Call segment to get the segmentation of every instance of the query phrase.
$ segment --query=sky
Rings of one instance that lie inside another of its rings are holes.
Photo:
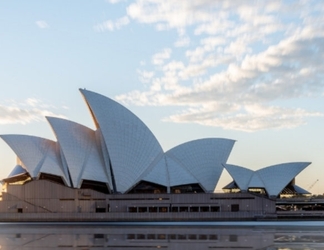
[[[194,139],[214,137],[237,140],[227,162],[254,170],[281,163],[305,161],[313,163],[296,177],[296,184],[316,194],[324,194],[324,142],[323,137],[324,109],[324,6],[321,0],[262,1],[256,0],[182,0],[99,0],[13,1],[5,0],[0,2],[0,134],[27,134],[57,140],[44,116],[62,117],[95,128],[92,118],[78,89],[83,88],[100,93],[121,103],[138,116],[153,132],[165,151],[180,144]],[[6,143],[0,139],[0,178],[5,178],[15,166],[16,156]],[[216,189],[220,190],[232,180],[225,170]]]

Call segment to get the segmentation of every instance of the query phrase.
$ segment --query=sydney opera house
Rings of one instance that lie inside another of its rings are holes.
[[[2,179],[3,189],[0,205],[0,220],[75,220],[133,221],[150,220],[205,220],[254,218],[258,216],[276,216],[276,208],[275,199],[283,195],[301,195],[309,193],[295,184],[295,177],[311,163],[307,162],[295,162],[276,165],[254,171],[238,166],[226,164],[234,144],[235,140],[219,138],[208,138],[190,141],[179,145],[165,152],[152,132],[140,119],[125,107],[107,97],[84,89],[80,89],[95,125],[95,130],[68,120],[52,117],[46,117],[56,137],[56,141],[29,135],[12,134],[0,136],[11,148],[17,156],[17,164],[7,178]],[[224,169],[231,175],[233,181],[224,187],[224,193],[215,193],[214,191]]]

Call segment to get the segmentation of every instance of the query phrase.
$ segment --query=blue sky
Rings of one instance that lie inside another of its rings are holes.
[[[255,170],[268,166],[285,162],[308,161],[313,163],[297,177],[297,184],[307,189],[318,179],[311,191],[315,193],[324,193],[324,144],[323,140],[324,110],[324,6],[320,0],[288,1],[225,1],[197,0],[184,1],[164,0],[148,0],[40,1],[0,1],[0,134],[29,134],[56,140],[44,117],[49,115],[63,117],[94,128],[90,115],[78,89],[86,88],[115,99],[131,110],[146,123],[166,150],[186,141],[207,137],[219,137],[237,140],[228,162]],[[15,165],[15,155],[4,142],[0,140],[0,178],[6,177]],[[218,189],[232,180],[225,171]]]

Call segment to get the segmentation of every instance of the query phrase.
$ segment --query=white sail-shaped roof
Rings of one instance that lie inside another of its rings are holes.
[[[80,188],[83,180],[89,180],[107,183],[112,190],[111,182],[111,178],[109,173],[109,169],[105,166],[103,158],[102,158],[99,146],[96,140],[96,134],[93,130],[80,124],[65,119],[50,117],[46,117],[52,127],[61,149],[61,152],[64,158],[70,173],[73,187]]]
[[[166,161],[169,177],[170,183],[170,187],[178,186],[182,185],[199,183],[199,180],[194,176],[176,159],[169,155],[166,155]]]
[[[254,171],[242,167],[226,164],[225,166],[228,171],[241,190],[244,191],[248,190],[250,188],[264,188],[266,191],[269,197],[277,197],[286,186],[304,169],[311,163],[309,162],[290,162],[271,166]],[[304,190],[303,193],[308,192]]]
[[[258,173],[264,183],[269,196],[275,196],[279,195],[282,190],[303,170],[309,165],[312,164],[309,162],[293,162],[289,163],[285,163],[271,166],[258,170]]]
[[[254,172],[254,173],[251,178],[249,184],[249,188],[262,188],[266,189],[266,187],[264,183],[262,177],[261,179],[258,173],[259,172]]]
[[[103,138],[107,148],[116,188],[115,192],[119,192],[124,193],[135,184],[138,179],[151,164],[159,157],[163,154],[163,150],[153,134],[141,120],[130,111],[118,103],[104,96],[84,89],[80,89],[87,103],[92,115],[97,128],[100,128]]]
[[[223,166],[222,164],[226,163],[235,141],[230,139],[210,138],[205,138],[207,139],[202,139],[190,141],[173,148],[166,152],[166,155],[175,161],[180,163],[190,174],[196,178],[203,189],[207,192],[213,192],[218,182],[220,177],[223,170]]]
[[[15,167],[10,173],[7,178],[9,178],[21,175],[28,173],[26,169],[20,165],[16,165]]]
[[[310,192],[296,185],[293,185],[293,187],[296,192],[296,193],[301,194],[312,194]]]
[[[254,175],[254,171],[251,170],[246,168],[234,165],[228,164],[224,164],[224,166],[225,168],[235,181],[235,182],[242,192],[243,191],[247,191],[249,187],[249,184],[253,175]]]
[[[149,169],[144,173],[143,174],[142,180],[154,183],[167,187],[171,186],[170,185],[169,175],[166,163],[165,155],[163,155],[157,162],[155,166]]]
[[[40,173],[44,173],[58,176],[62,177],[66,185],[70,186],[68,171],[61,163],[59,149],[56,142],[46,139],[38,137],[26,135],[1,135],[0,137],[9,145],[23,164],[23,168],[24,167],[33,179],[39,177]]]

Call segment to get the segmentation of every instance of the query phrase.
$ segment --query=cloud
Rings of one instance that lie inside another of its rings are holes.
[[[190,109],[180,114],[173,115],[164,119],[166,121],[180,123],[196,123],[201,125],[219,127],[229,130],[236,130],[248,132],[253,132],[268,129],[284,129],[297,127],[306,124],[305,117],[323,117],[323,114],[318,112],[308,112],[302,109],[296,109],[284,108],[273,106],[261,106],[256,104],[248,105],[243,105],[240,107],[229,105],[231,107],[226,107],[227,103],[222,103],[223,107],[219,110],[216,108],[210,108],[214,105],[207,106],[206,108],[194,109]],[[219,107],[219,103],[215,103]]]
[[[127,14],[133,19],[141,23],[153,24],[157,24],[156,26],[158,30],[161,30],[161,27],[165,27],[162,29],[166,29],[175,28],[180,29],[192,23],[197,17],[193,17],[193,12],[187,11],[191,4],[189,1],[174,1],[170,0],[162,1],[143,1],[139,0],[141,1],[136,1],[127,7]]]
[[[136,90],[116,97],[120,101],[138,105],[177,106],[183,108],[180,113],[170,115],[163,120],[171,122],[189,122],[235,130],[252,131],[267,129],[281,129],[304,125],[309,117],[319,117],[324,114],[311,110],[308,105],[296,107],[292,104],[301,99],[311,102],[313,98],[321,98],[324,92],[323,62],[324,56],[324,7],[316,1],[258,1],[244,0],[239,2],[227,1],[194,0],[190,1],[156,0],[136,0],[128,5],[126,12],[131,22],[154,26],[158,32],[162,32],[174,30],[178,36],[171,46],[152,56],[151,65],[146,64],[144,70],[138,71],[141,79],[145,84],[145,91]],[[148,75],[143,72],[155,72]]]
[[[112,4],[114,4],[125,1],[126,0],[105,0],[108,2]]]
[[[163,51],[156,54],[152,56],[152,63],[155,65],[161,65],[165,62],[164,61],[170,58],[172,50],[168,48],[164,49]]]
[[[184,47],[189,46],[190,42],[190,38],[187,36],[183,36],[179,37],[177,41],[174,44],[175,47]]]
[[[46,21],[42,20],[37,21],[35,22],[38,27],[42,29],[46,29],[50,27],[49,26]]]
[[[149,83],[152,78],[153,78],[154,74],[154,72],[144,71],[138,70],[139,77],[141,81],[141,82],[145,83]]]
[[[4,125],[13,124],[26,124],[34,122],[45,121],[45,116],[53,116],[58,117],[65,118],[63,115],[57,114],[49,109],[55,109],[53,106],[46,104],[39,100],[32,98],[30,98],[25,101],[19,103],[11,101],[9,105],[0,104],[0,124]]]
[[[124,26],[128,25],[129,23],[130,22],[128,17],[126,16],[124,16],[114,21],[110,20],[105,21],[94,26],[95,31],[99,32],[103,32],[108,30],[109,31],[113,31],[121,29]]]

